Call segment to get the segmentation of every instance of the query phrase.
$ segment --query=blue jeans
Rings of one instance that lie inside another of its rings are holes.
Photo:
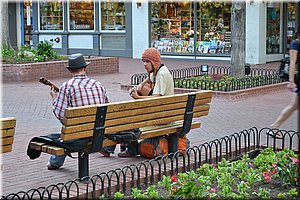
[[[49,163],[53,166],[59,167],[63,165],[66,157],[68,155],[62,155],[58,156],[54,155],[51,155],[48,161],[48,163]],[[115,149],[116,145],[111,146],[103,147],[103,151],[104,150],[109,153],[113,153]]]

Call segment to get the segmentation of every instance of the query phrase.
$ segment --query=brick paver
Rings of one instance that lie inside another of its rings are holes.
[[[54,183],[64,182],[78,178],[77,169],[77,159],[67,158],[65,164],[60,170],[54,171],[47,170],[46,165],[49,155],[44,153],[37,160],[30,160],[26,153],[27,145],[32,137],[56,132],[60,132],[61,125],[51,112],[51,102],[48,87],[37,82],[30,82],[10,84],[3,84],[2,92],[3,90],[2,111],[4,117],[13,116],[17,119],[16,135],[13,147],[13,152],[2,155],[2,184],[3,194],[6,195],[13,192],[26,191],[32,188],[45,187]],[[280,90],[280,91],[249,97],[243,100],[237,101],[231,101],[219,98],[213,98],[209,115],[199,119],[202,124],[201,128],[190,132],[188,136],[192,140],[192,145],[196,145],[255,126],[258,128],[267,127],[274,121],[281,111],[289,102],[292,93],[287,90]],[[130,100],[128,92],[120,89],[120,84],[129,84],[131,75],[137,73],[143,73],[144,69],[140,60],[136,60],[125,58],[120,58],[120,73],[103,75],[91,76],[101,81],[108,91],[111,101],[115,102],[119,101]],[[141,158],[118,158],[116,153],[109,158],[104,158],[96,153],[90,156],[90,175],[98,174],[119,167],[141,161]],[[220,66],[229,65],[229,63],[196,61],[194,60],[173,60],[163,59],[164,63],[171,69],[175,69],[189,67],[198,66],[202,63],[207,63]],[[294,113],[290,119],[281,127],[284,129],[293,130],[297,130],[297,113]],[[264,67],[277,69],[279,63],[273,63]],[[56,79],[51,81],[58,85],[67,79]]]

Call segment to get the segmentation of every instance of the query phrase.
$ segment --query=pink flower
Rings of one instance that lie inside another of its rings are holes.
[[[291,157],[289,158],[291,159],[293,164],[299,164],[300,162],[297,158]]]
[[[215,193],[216,192],[216,188],[214,186],[212,189],[211,187],[211,192]]]
[[[175,175],[174,174],[171,178],[172,183],[173,182],[177,182],[177,176]]]
[[[215,164],[211,164],[212,168],[213,166],[215,170],[218,170],[218,168]]]
[[[271,165],[273,166],[271,167],[275,167],[274,168],[278,166],[276,163]]]
[[[263,172],[264,180],[267,181],[271,181],[272,180],[270,175],[269,172]]]

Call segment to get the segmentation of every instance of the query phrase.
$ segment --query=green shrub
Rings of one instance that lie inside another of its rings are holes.
[[[67,58],[66,56],[59,55],[53,48],[51,43],[47,41],[41,41],[38,45],[36,49],[30,46],[25,45],[21,46],[21,48],[16,51],[13,49],[4,45],[2,45],[2,59],[3,63],[21,63],[36,62],[40,62],[56,60],[63,60]]]

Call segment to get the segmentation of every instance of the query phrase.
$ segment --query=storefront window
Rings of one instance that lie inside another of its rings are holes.
[[[266,34],[266,53],[269,54],[279,53],[280,49],[279,47],[280,45],[280,4],[278,3],[269,3],[267,6],[267,24],[266,29],[267,27]]]
[[[230,20],[231,4],[222,2],[211,2],[207,3],[203,2],[199,3],[189,2],[178,2],[172,3],[157,2],[152,3],[151,12],[151,45],[156,48],[161,52],[180,53],[214,54],[217,53],[230,53],[230,44],[231,40],[230,35]],[[196,18],[196,31],[194,27],[194,19]],[[195,11],[196,9],[196,17],[194,15]]]
[[[70,1],[69,6],[70,7],[69,11],[70,15],[70,20],[69,27],[70,25],[70,30],[94,30],[94,2],[90,0],[86,1]]]
[[[296,28],[295,24],[296,20],[296,3],[287,3],[287,50],[289,50],[289,46],[292,40],[293,40],[293,36],[295,33]]]
[[[63,30],[63,8],[62,1],[40,1],[40,30]]]
[[[125,6],[124,1],[114,2],[115,1],[107,2],[109,1],[102,2],[101,0],[101,30],[125,30],[126,26],[125,19]]]
[[[26,45],[30,45],[34,44],[32,42],[32,1],[30,0],[25,0],[23,4],[24,22],[24,40],[23,44]]]

